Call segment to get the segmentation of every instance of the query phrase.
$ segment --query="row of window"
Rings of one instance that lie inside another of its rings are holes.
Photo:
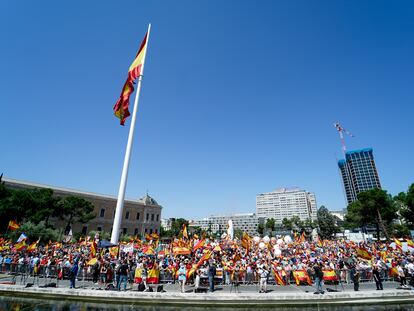
[[[158,230],[156,229],[151,229],[153,228],[147,229],[146,227],[145,232],[150,234],[154,233],[158,233]],[[82,227],[82,234],[85,235],[86,235],[88,230],[88,225],[87,227],[86,225]],[[122,231],[122,232],[124,235],[128,234],[128,232],[127,228],[123,228]],[[134,235],[138,235],[140,229],[136,228],[134,230]],[[102,227],[100,226],[98,226],[97,229],[98,232],[100,232],[102,231]],[[112,228],[111,231],[110,233],[112,233]]]
[[[151,216],[151,221],[154,221],[156,219],[157,223],[159,220],[159,214],[151,214],[147,213],[146,215],[146,219],[148,222]],[[101,218],[105,216],[105,210],[103,207],[100,211],[100,216]],[[130,213],[128,210],[125,214],[125,219],[129,219],[130,217]],[[136,220],[140,220],[140,214],[138,211],[136,215]],[[114,217],[115,215],[115,210],[114,212]]]

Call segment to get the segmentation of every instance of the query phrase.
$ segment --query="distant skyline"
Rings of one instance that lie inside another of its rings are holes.
[[[117,196],[130,119],[123,128],[113,113],[112,108],[120,94],[129,67],[150,22],[152,26],[128,181],[126,197],[138,199],[148,191],[163,207],[162,218],[179,217],[194,219],[220,214],[255,212],[256,195],[283,187],[295,186],[315,194],[318,207],[324,205],[333,211],[346,208],[337,162],[342,157],[340,140],[332,123],[338,121],[356,137],[346,137],[347,150],[372,147],[382,187],[393,195],[406,190],[414,180],[412,129],[414,90],[414,3],[410,1],[259,1],[122,1],[82,1],[60,2],[48,0],[40,2],[7,0],[0,3],[0,35],[4,48],[0,49],[1,131],[0,173],[9,178],[109,195]]]

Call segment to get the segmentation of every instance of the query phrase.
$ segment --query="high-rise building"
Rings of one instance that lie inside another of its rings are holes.
[[[281,188],[272,192],[259,194],[256,199],[256,209],[257,217],[262,217],[266,219],[271,218],[275,219],[276,223],[281,223],[284,218],[290,219],[294,216],[298,216],[303,221],[308,219],[313,220],[317,220],[317,208],[315,194],[296,188]]]
[[[338,164],[341,174],[347,203],[349,204],[357,200],[358,193],[368,190],[377,188],[381,188],[381,186],[374,159],[372,147],[363,149],[345,152],[345,159],[339,160]]]

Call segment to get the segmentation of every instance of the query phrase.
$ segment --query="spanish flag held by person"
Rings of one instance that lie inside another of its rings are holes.
[[[147,32],[142,42],[137,54],[128,71],[128,76],[121,93],[120,97],[113,108],[115,116],[120,119],[120,124],[124,125],[126,118],[130,117],[129,105],[130,95],[133,93],[135,80],[142,75],[146,52],[147,48],[147,44],[148,32]]]
[[[356,248],[357,256],[366,260],[370,260],[372,259],[372,255],[364,248],[363,247],[359,247],[357,249]]]
[[[396,238],[394,238],[394,241],[397,249],[402,250],[402,242]]]
[[[16,221],[12,220],[10,220],[8,224],[8,229],[12,230],[13,231],[14,231],[20,228],[20,226]]]

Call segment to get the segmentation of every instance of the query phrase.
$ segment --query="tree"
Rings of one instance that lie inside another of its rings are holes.
[[[292,230],[293,228],[293,226],[292,221],[286,218],[283,218],[282,223],[283,228],[287,230]]]
[[[391,227],[392,222],[397,216],[397,209],[390,195],[388,195],[386,191],[381,189],[372,189],[367,191],[361,192],[357,195],[357,200],[349,205],[347,209],[348,211],[346,218],[348,225],[355,226],[365,227],[368,225],[375,225],[377,232],[377,238],[380,239],[380,229],[382,230],[386,238],[389,239],[388,233],[386,227]]]
[[[15,241],[19,237],[21,233],[24,233],[28,238],[31,243],[36,241],[40,238],[40,242],[46,243],[50,240],[53,241],[57,241],[59,236],[58,230],[56,230],[46,226],[44,221],[40,221],[37,225],[29,221],[21,224],[20,228],[15,231],[9,233],[10,238]]]
[[[240,240],[242,239],[243,234],[243,230],[242,230],[239,228],[235,228],[234,231],[234,238],[236,238]]]
[[[258,228],[257,231],[261,236],[263,233],[265,228],[264,224],[260,224],[262,223],[258,224]]]
[[[178,237],[183,228],[184,223],[188,228],[188,221],[185,219],[182,218],[172,219],[171,230],[171,237]]]
[[[67,228],[69,228],[73,222],[83,223],[87,223],[87,222],[95,217],[95,214],[93,213],[94,207],[92,203],[80,197],[72,196],[68,196],[61,199],[58,204],[60,209],[62,213],[61,218],[63,219],[67,219]]]
[[[412,184],[411,184],[407,192],[407,193],[402,192],[397,195],[394,199],[399,208],[399,212],[400,214],[403,218],[410,229],[414,229],[414,183]]]
[[[324,239],[330,239],[335,233],[339,232],[339,228],[337,227],[335,218],[329,211],[325,206],[322,206],[318,209],[317,214],[317,221],[319,228],[319,233],[323,240]]]
[[[273,218],[268,218],[266,222],[266,223],[265,227],[271,229],[271,231],[274,231],[275,227],[275,219]]]

